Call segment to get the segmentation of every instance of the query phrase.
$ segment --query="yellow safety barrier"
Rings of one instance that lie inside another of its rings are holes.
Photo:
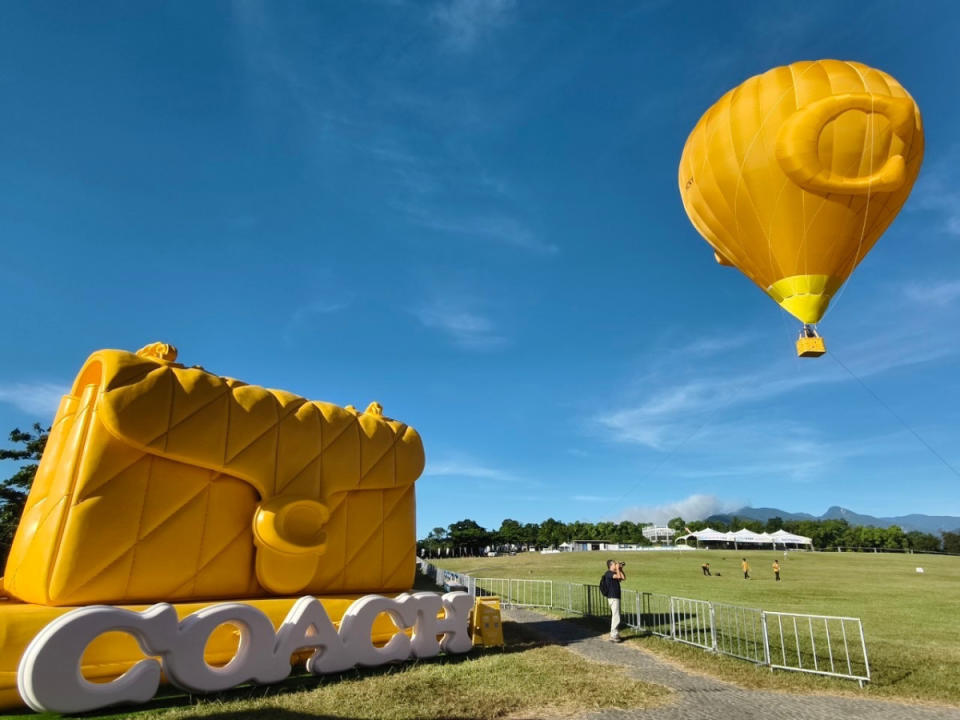
[[[474,647],[484,646],[488,647],[495,646],[503,647],[504,643],[501,621],[500,598],[491,596],[476,598],[471,623],[471,630]]]

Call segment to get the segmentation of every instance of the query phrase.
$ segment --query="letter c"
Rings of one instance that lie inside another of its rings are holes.
[[[353,602],[345,613],[340,623],[339,634],[347,653],[358,664],[366,666],[378,666],[388,662],[408,659],[411,651],[411,640],[402,630],[413,627],[417,621],[416,600],[413,596],[404,594],[395,599],[374,595],[367,595]],[[399,630],[382,648],[376,648],[372,643],[372,630],[373,622],[379,614],[386,612]]]
[[[879,169],[867,176],[845,176],[822,166],[819,159],[818,148],[820,135],[827,123],[848,111],[861,111],[868,114],[882,114],[888,119],[892,131],[905,145],[909,145],[916,122],[915,105],[911,99],[864,93],[846,93],[826,97],[808,104],[794,112],[784,123],[778,133],[774,150],[778,163],[789,178],[802,188],[819,194],[836,193],[851,195],[863,195],[873,192],[890,192],[902,186],[906,178],[905,159],[900,153],[890,156]]]
[[[110,631],[124,632],[134,636],[145,654],[160,654],[169,649],[168,644],[176,635],[177,617],[172,605],[161,603],[139,612],[108,606],[89,606],[70,611],[47,625],[30,642],[18,666],[17,684],[20,695],[29,707],[38,712],[79,713],[123,702],[143,703],[152,698],[158,688],[161,672],[160,663],[153,659],[142,659],[117,679],[107,683],[91,683],[82,676],[80,664],[85,649],[97,636]]]

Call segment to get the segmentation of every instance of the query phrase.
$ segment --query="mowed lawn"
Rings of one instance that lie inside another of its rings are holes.
[[[626,561],[627,588],[773,610],[860,617],[863,623],[873,679],[867,693],[960,705],[960,557],[896,554],[790,552],[785,560],[782,552],[712,551],[620,553],[610,557]],[[440,566],[482,577],[533,578],[596,584],[604,570],[608,552],[550,554],[525,553],[510,557],[434,560]],[[709,653],[654,639],[643,644],[701,670],[708,670],[750,685],[805,689],[850,690],[850,681],[803,678],[797,673],[772,673],[737,660],[716,662]],[[751,566],[752,580],[743,580],[739,558],[746,556]],[[782,581],[776,584],[771,567],[774,558],[780,560]],[[710,562],[714,577],[702,576],[701,563]]]

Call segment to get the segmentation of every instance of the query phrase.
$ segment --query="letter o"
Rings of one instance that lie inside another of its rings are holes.
[[[202,609],[180,622],[175,650],[163,656],[163,669],[172,683],[185,690],[201,693],[221,691],[258,678],[262,674],[269,675],[275,635],[272,623],[262,612],[251,606],[238,603],[226,603]],[[234,624],[240,631],[240,641],[235,655],[225,666],[218,668],[208,664],[204,656],[206,644],[212,632],[222,624]]]

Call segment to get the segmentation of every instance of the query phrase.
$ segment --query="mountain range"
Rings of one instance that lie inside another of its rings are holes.
[[[839,506],[832,506],[819,517],[806,513],[794,513],[774,508],[760,508],[744,507],[732,513],[711,515],[705,522],[722,522],[729,524],[733,517],[757,520],[764,522],[774,517],[779,517],[785,520],[812,520],[845,519],[852,525],[872,526],[884,528],[893,525],[899,526],[906,532],[915,530],[928,533],[938,534],[943,531],[951,531],[960,530],[960,516],[933,516],[921,514],[914,514],[892,517],[878,517],[861,514]]]

